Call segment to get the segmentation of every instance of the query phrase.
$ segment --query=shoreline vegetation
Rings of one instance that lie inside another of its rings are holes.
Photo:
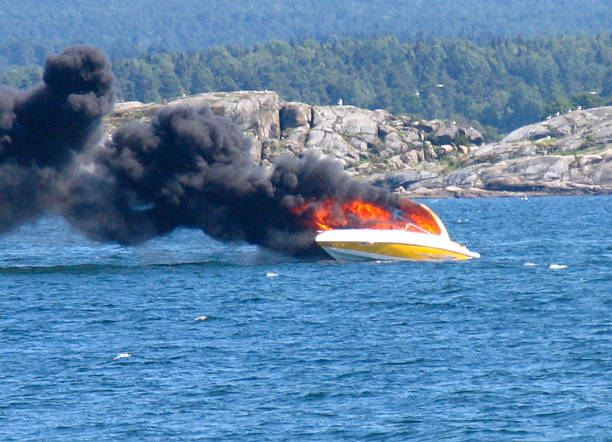
[[[111,56],[112,68],[117,78],[117,97],[122,101],[155,102],[206,92],[245,90],[275,90],[285,101],[297,101],[320,105],[333,105],[340,101],[366,109],[384,109],[395,114],[408,114],[426,119],[449,119],[475,126],[487,141],[495,140],[514,129],[579,107],[590,108],[612,104],[612,34],[602,32],[596,35],[577,35],[493,37],[476,41],[462,38],[401,40],[395,35],[367,39],[339,38],[316,40],[309,39],[289,42],[273,40],[248,46],[224,45],[196,51],[153,51],[131,58]],[[0,76],[0,82],[14,88],[25,88],[39,82],[42,72],[40,67],[13,66]]]

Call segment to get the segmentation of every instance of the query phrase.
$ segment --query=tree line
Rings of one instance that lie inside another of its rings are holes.
[[[372,109],[385,109],[393,113],[407,113],[426,118],[446,118],[479,124],[490,136],[578,107],[593,107],[612,103],[612,36],[606,32],[593,36],[574,36],[493,38],[480,42],[463,39],[401,41],[393,36],[362,40],[357,39],[307,40],[300,42],[271,41],[247,47],[234,45],[218,46],[201,51],[178,51],[151,53],[141,57],[113,60],[113,70],[118,79],[118,96],[120,100],[158,101],[188,94],[215,91],[250,90],[274,90],[287,100],[327,105],[339,102]],[[10,70],[0,79],[1,83],[22,87],[35,81],[41,69],[29,67]]]
[[[514,0],[510,1],[488,0],[368,0],[302,1],[298,4],[290,0],[192,0],[170,1],[148,0],[106,0],[102,3],[82,0],[26,0],[17,2],[3,1],[0,11],[0,74],[8,67],[43,63],[45,55],[74,44],[85,43],[98,46],[112,57],[135,57],[147,52],[201,50],[214,46],[232,44],[247,46],[275,39],[283,41],[332,38],[339,36],[362,39],[394,34],[402,41],[414,40],[418,35],[428,40],[436,38],[463,38],[473,40],[496,36],[508,37],[565,34],[593,35],[602,31],[610,31],[612,11],[608,0]]]

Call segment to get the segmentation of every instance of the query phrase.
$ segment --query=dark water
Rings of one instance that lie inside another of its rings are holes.
[[[47,218],[0,238],[0,439],[136,439],[297,440],[438,440],[559,440],[568,439],[609,440],[612,436],[612,197],[448,200],[426,200],[445,222],[452,237],[482,254],[482,259],[460,263],[365,263],[301,262],[273,255],[251,246],[230,246],[211,241],[199,232],[183,230],[133,249],[92,243],[73,232],[59,219]]]

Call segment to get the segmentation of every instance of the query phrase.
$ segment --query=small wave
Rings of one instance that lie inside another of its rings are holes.
[[[531,262],[527,262],[523,264],[523,266],[530,267],[534,267],[538,265],[538,264]]]
[[[549,265],[549,269],[556,270],[562,269],[566,269],[568,267],[567,265],[551,264]]]
[[[390,361],[383,364],[385,365],[395,366],[410,365],[417,364],[422,362],[426,359],[417,357],[417,358],[408,359],[404,360]]]
[[[266,272],[266,277],[270,278],[274,278],[279,276],[279,274],[278,273],[268,272],[267,274]]]
[[[113,360],[118,360],[132,357],[133,355],[131,353],[127,353],[127,352],[125,353],[121,353],[116,356]]]
[[[309,401],[323,399],[328,396],[328,393],[324,391],[313,391],[315,392],[310,392],[302,396],[302,399],[305,400]]]
[[[205,315],[201,315],[203,316],[199,316],[193,319],[196,321],[205,321],[209,319],[209,316]]]
[[[103,271],[115,271],[125,268],[126,266],[110,264],[79,264],[74,265],[24,266],[0,267],[0,274],[36,274],[59,273],[97,273]]]
[[[159,268],[169,268],[192,267],[231,267],[240,266],[240,264],[236,262],[228,261],[221,259],[210,259],[212,260],[192,261],[169,263],[163,263],[147,264],[142,267]]]
[[[107,272],[117,272],[126,270],[166,268],[170,269],[174,268],[189,267],[229,267],[239,265],[234,263],[217,260],[208,260],[206,261],[183,262],[169,263],[124,264],[98,263],[72,264],[59,265],[5,266],[0,268],[0,274],[29,274],[74,273],[86,273],[93,274]]]

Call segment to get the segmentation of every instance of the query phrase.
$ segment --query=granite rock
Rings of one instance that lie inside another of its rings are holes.
[[[498,142],[483,144],[482,135],[472,127],[462,127],[453,121],[437,120],[415,120],[407,115],[394,115],[382,110],[369,110],[347,105],[322,106],[282,100],[277,93],[269,91],[239,91],[201,94],[162,103],[118,103],[106,121],[107,135],[111,134],[115,127],[125,121],[146,121],[164,105],[208,105],[217,114],[230,117],[253,142],[253,162],[265,165],[272,164],[280,155],[289,152],[299,156],[309,150],[316,150],[339,159],[349,174],[360,176],[378,185],[414,196],[476,196],[530,192],[541,193],[612,193],[612,107],[578,110],[517,129]]]

